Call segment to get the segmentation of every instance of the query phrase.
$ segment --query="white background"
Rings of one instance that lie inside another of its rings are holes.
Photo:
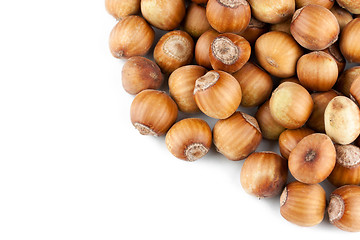
[[[166,149],[163,136],[158,138],[141,136],[132,126],[129,117],[129,108],[133,98],[121,88],[121,68],[124,61],[113,58],[108,49],[108,35],[116,21],[105,12],[103,0],[65,0],[61,1],[37,0],[19,0],[15,1],[1,1],[0,6],[0,175],[0,240],[41,239],[121,239],[125,240],[140,239],[208,239],[265,239],[272,237],[279,239],[304,239],[308,238],[327,239],[359,239],[360,235],[341,231],[327,223],[327,215],[320,225],[310,228],[299,227],[284,220],[279,213],[279,198],[258,200],[242,191],[239,179],[242,162],[231,162],[213,150],[204,158],[193,163],[184,162],[173,157]],[[260,150],[277,150],[275,143],[263,142]],[[326,181],[323,185],[329,192],[333,189]],[[209,121],[212,127],[215,121]]]

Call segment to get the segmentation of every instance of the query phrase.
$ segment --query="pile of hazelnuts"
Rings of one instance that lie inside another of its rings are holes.
[[[119,20],[110,35],[110,51],[115,58],[127,59],[122,70],[122,81],[125,91],[135,96],[130,109],[131,120],[134,126],[141,134],[159,136],[164,135],[167,148],[175,157],[188,161],[194,161],[206,155],[213,143],[218,152],[230,160],[236,161],[245,159],[241,171],[241,184],[245,191],[260,198],[280,196],[280,212],[285,219],[300,226],[313,226],[322,222],[326,207],[331,224],[345,231],[360,231],[360,109],[360,65],[345,69],[347,63],[360,63],[360,15],[360,1],[344,0],[210,0],[106,0],[106,7],[109,13]],[[278,140],[281,156],[273,152],[255,152],[262,139]],[[187,118],[177,122],[178,111],[188,114],[199,112],[218,120],[212,130],[207,122],[199,118]],[[326,192],[320,184],[326,179],[338,189],[331,193],[327,205]],[[258,107],[255,117],[237,110],[239,107]],[[158,90],[163,84],[164,78],[168,79],[169,94]],[[156,43],[154,28],[167,31]],[[142,56],[147,55],[154,44],[153,61]],[[289,171],[296,180],[286,185]]]

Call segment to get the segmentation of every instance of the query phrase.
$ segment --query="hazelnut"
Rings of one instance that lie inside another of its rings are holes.
[[[307,227],[316,225],[322,222],[324,216],[326,204],[326,194],[323,188],[318,184],[312,184],[310,185],[295,181],[287,185],[282,193],[280,197],[280,212],[283,217],[288,221],[297,225]]]
[[[312,100],[313,98],[314,106],[313,111],[307,122],[307,126],[313,129],[318,132],[325,133],[324,113],[328,103],[335,97],[340,95],[334,90],[330,90],[326,92],[319,92],[311,94]]]
[[[307,5],[311,4],[318,5],[324,7],[328,9],[331,9],[334,4],[334,0],[295,0],[296,4],[296,8],[301,8]]]
[[[360,148],[356,146],[352,145],[335,145],[336,153],[336,163],[334,168],[328,179],[334,186],[339,187],[345,185],[360,185]]]
[[[178,105],[180,111],[187,113],[192,113],[200,111],[196,103],[193,94],[196,80],[201,77],[207,72],[206,69],[200,66],[192,65],[188,65],[179,68],[174,71],[170,76],[168,82],[170,95]]]
[[[360,2],[355,0],[337,0],[337,2],[340,6],[341,7],[346,9],[351,13],[356,14],[360,14]]]
[[[247,28],[251,18],[251,11],[250,6],[246,0],[209,0],[206,7],[206,15],[209,22],[212,27],[217,31],[222,33],[226,32],[233,33],[239,33],[243,31]]]
[[[105,5],[106,9],[114,18],[119,19],[120,19],[126,16],[135,14],[139,12],[140,10],[140,1],[142,0],[105,0]]]
[[[335,61],[338,67],[338,73],[340,74],[344,71],[346,63],[346,61],[340,50],[338,43],[337,41],[336,43],[335,43],[326,49],[322,51],[330,55]]]
[[[357,79],[355,79],[351,86],[350,91],[350,98],[356,101],[358,105],[359,103],[360,105],[360,76],[358,76]]]
[[[141,12],[143,16],[150,24],[159,29],[168,31],[177,28],[180,24],[184,17],[186,12],[186,9],[184,0],[158,1],[160,0],[141,0]]]
[[[353,16],[346,10],[342,8],[337,5],[335,5],[329,10],[334,14],[339,24],[341,32],[345,26],[351,21],[353,20]]]
[[[243,188],[246,192],[259,198],[272,197],[280,194],[284,187],[286,183],[288,172],[287,161],[283,158],[277,154],[273,152],[257,152],[253,153],[245,160],[241,170],[240,180]]]
[[[156,63],[146,58],[138,56],[130,58],[124,65],[122,71],[122,83],[124,90],[133,95],[137,94],[143,90],[148,89],[156,89],[160,88],[163,82],[163,76],[160,69],[156,64]]]
[[[150,49],[153,43],[155,36],[155,32],[147,23],[144,19],[138,16],[127,16],[117,23],[111,32],[109,42],[110,50],[113,56],[117,58],[129,58],[133,56],[141,56],[146,54]]]
[[[350,89],[352,84],[360,75],[360,66],[355,66],[344,71],[340,77],[339,78],[335,87],[336,87],[336,91],[337,90],[345,95],[345,96],[350,97]]]
[[[246,107],[253,107],[258,106],[268,99],[271,93],[273,86],[273,82],[270,75],[251,62],[247,62],[240,70],[232,74],[240,84],[242,92],[242,97],[241,106]]]
[[[307,54],[303,55],[298,61],[297,66],[297,72],[298,78],[302,86],[310,90],[315,91],[327,91],[331,89],[335,84],[338,77],[338,67],[336,62],[333,57],[326,53],[321,51],[317,51]]]
[[[242,33],[238,34],[243,37],[252,45],[254,44],[258,37],[267,32],[268,28],[267,24],[264,23],[254,18],[251,18],[250,22],[247,28]]]
[[[283,22],[292,16],[295,10],[295,1],[293,0],[284,0],[280,1],[276,0],[248,0],[248,1],[251,6],[253,16],[257,19],[263,22],[273,24]]]
[[[360,187],[353,185],[347,185],[339,188],[332,192],[330,199],[328,208],[328,212],[330,223],[342,230],[352,232],[360,232],[360,212],[359,208],[360,202]]]
[[[197,41],[195,48],[195,59],[198,65],[200,65],[209,69],[213,68],[211,66],[210,60],[209,53],[210,46],[213,41],[219,34],[219,33],[214,30],[208,30],[200,36],[200,37]]]
[[[275,121],[270,112],[269,101],[266,101],[258,110],[255,115],[255,117],[257,120],[261,130],[263,138],[270,140],[277,140],[282,132],[286,129],[276,121]]]
[[[275,121],[276,121],[284,127],[291,129],[295,129],[303,126],[310,116],[312,112],[313,108],[313,102],[311,97],[307,90],[300,85],[295,83],[289,82],[285,82],[281,84],[274,90],[270,99],[270,108],[271,114]]]
[[[255,54],[258,61],[261,66],[272,75],[278,77],[282,78],[286,78],[294,76],[296,72],[296,64],[298,60],[303,54],[303,50],[289,34],[282,32],[273,31],[275,32],[269,32],[264,34],[258,38],[255,44]]]
[[[183,29],[193,37],[198,38],[205,32],[212,28],[211,27],[206,17],[206,11],[205,7],[199,5],[194,3],[191,3],[187,10],[187,13],[185,17],[182,25]]]
[[[178,113],[178,109],[176,104],[165,92],[154,90],[144,90],[136,95],[131,105],[130,111],[131,121],[135,128],[143,135],[148,135],[159,136],[164,135],[167,131],[173,124],[176,120]]]
[[[200,110],[208,116],[213,118],[222,119],[228,118],[230,116],[234,113],[240,104],[242,96],[241,88],[239,84],[235,78],[231,75],[225,72],[212,70],[208,72],[203,76],[197,79],[195,83],[194,94],[195,101]]]
[[[162,36],[156,45],[154,51],[154,58],[156,62],[160,67],[164,73],[168,74],[180,67],[188,64],[192,62],[193,56],[194,46],[194,42],[190,35],[185,32],[180,30],[169,32]]]
[[[294,178],[299,181],[303,183],[312,184],[319,183],[326,179],[330,174],[335,166],[336,160],[336,151],[334,145],[331,140],[327,135],[320,133],[314,133],[303,138],[290,153],[288,161],[289,161],[289,169]]]
[[[270,27],[270,31],[277,31],[284,32],[290,35],[291,35],[290,28],[291,23],[292,19],[290,17],[289,19],[283,22],[278,23],[276,24],[272,24]]]
[[[325,128],[326,134],[336,143],[344,145],[349,144],[355,140],[359,136],[360,132],[360,111],[356,104],[348,98],[344,96],[337,96],[330,101],[327,106],[325,110],[324,116]]]
[[[311,129],[303,127],[304,128],[294,129],[288,129],[282,132],[279,137],[279,146],[281,155],[285,158],[288,159],[291,152],[302,139],[307,136],[314,133],[315,132]]]
[[[180,121],[174,124],[169,130],[166,135],[166,139],[165,140],[168,150],[177,158],[192,162],[204,156],[209,150],[211,146],[212,142],[212,133],[210,128],[208,124],[204,120],[196,118],[189,118]]]
[[[255,151],[260,143],[262,138],[260,129],[256,119],[251,116],[244,113],[239,112],[235,112],[232,116],[226,119],[220,120],[216,123],[213,129],[213,140],[218,152],[219,152],[229,159],[235,161],[241,160],[245,158],[250,154]]]
[[[355,18],[355,19],[348,23],[344,28],[341,35],[340,42],[340,48],[343,55],[349,62],[353,62],[360,63],[360,46],[359,42],[360,36],[360,18]]]
[[[220,70],[225,71],[231,73],[235,72],[242,68],[243,65],[249,60],[251,52],[251,47],[248,41],[244,38],[238,35],[230,33],[225,33],[217,36],[213,41],[210,46],[209,51],[210,61],[211,65],[214,70]]]
[[[302,46],[310,50],[322,50],[327,48],[335,42],[337,41],[340,32],[340,28],[336,18],[329,10],[321,6],[315,5],[309,5],[297,10],[294,14],[291,25],[290,30],[293,36],[298,43]]]

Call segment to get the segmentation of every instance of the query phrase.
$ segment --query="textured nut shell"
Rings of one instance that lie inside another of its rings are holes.
[[[328,9],[331,9],[334,4],[334,1],[336,0],[295,0],[296,4],[296,8],[301,8],[307,5],[311,4],[318,5],[324,7]]]
[[[280,212],[283,217],[290,222],[291,222],[300,226],[306,226],[304,227],[314,226],[318,224],[323,220],[325,211],[326,203],[326,194],[323,188],[318,184],[309,185],[295,181],[287,185],[282,194],[280,198]]]
[[[187,8],[187,13],[185,17],[182,25],[183,29],[193,37],[196,38],[200,37],[204,32],[208,31],[211,27],[206,17],[206,11],[205,7],[203,7],[194,3],[193,3]]]
[[[340,76],[336,85],[336,90],[337,90],[342,93],[346,96],[349,97],[350,95],[350,89],[353,82],[359,77],[360,77],[360,66],[355,66],[344,71],[341,76]]]
[[[232,74],[240,84],[242,92],[242,97],[241,106],[246,107],[253,107],[257,106],[261,104],[268,99],[271,93],[273,86],[273,82],[271,76],[261,69],[254,64],[249,62],[247,62],[240,70]]]
[[[240,33],[246,29],[250,21],[251,17],[251,11],[250,6],[246,0],[209,0],[207,4],[206,11],[206,15],[209,22],[212,27],[217,31],[222,33],[226,32],[235,33]]]
[[[311,94],[314,103],[314,107],[312,113],[307,122],[307,126],[313,129],[318,132],[324,133],[325,132],[324,113],[327,106],[330,101],[335,97],[339,95],[336,91],[332,90],[325,92],[320,92]]]
[[[293,129],[295,130],[288,129],[281,133],[279,137],[279,146],[281,155],[285,158],[288,159],[291,152],[302,139],[307,136],[314,133],[315,132],[311,129],[307,128],[301,128],[297,129]]]
[[[292,20],[290,17],[289,19],[283,22],[275,24],[272,24],[270,27],[270,31],[277,31],[284,32],[290,35],[291,35],[290,29],[291,21]]]
[[[111,32],[110,36],[109,43],[110,50],[113,56],[117,58],[129,58],[133,56],[140,56],[144,55],[148,52],[152,45],[155,37],[155,33],[153,29],[148,25],[144,19],[138,16],[127,16],[117,23]]]
[[[157,28],[168,31],[174,29],[179,26],[185,15],[186,9],[184,0],[173,0],[169,1],[159,0],[141,0],[141,12],[143,16],[149,23]]]
[[[140,0],[105,0],[105,5],[106,9],[111,15],[117,19],[119,19],[126,16],[135,14],[139,12],[140,8]]]
[[[215,125],[213,129],[213,140],[216,147],[219,152],[229,159],[234,161],[241,160],[247,157],[250,153],[254,152],[260,143],[262,138],[260,130],[256,119],[251,116],[244,113],[239,112],[235,112],[232,116],[228,118],[223,120],[219,120]]]
[[[146,134],[160,136],[166,133],[167,131],[172,125],[176,120],[178,113],[178,109],[176,103],[165,93],[161,91],[153,90],[145,90],[136,95],[133,101],[130,108],[130,113],[131,121],[136,128],[141,131],[139,133],[146,135]]]
[[[350,95],[351,99],[355,99],[358,105],[360,102],[360,76],[358,77],[356,78],[358,79],[355,79],[351,86],[350,91]]]
[[[304,55],[298,60],[297,65],[297,75],[301,85],[310,90],[315,91],[327,91],[331,89],[335,84],[337,80],[338,76],[338,67],[336,62],[333,57],[326,53],[321,51],[316,51]]]
[[[360,232],[360,186],[348,185],[339,188],[334,191],[330,196],[328,211],[330,222],[331,223],[336,226],[342,230],[352,232]]]
[[[353,62],[360,63],[360,46],[359,42],[360,36],[360,18],[356,18],[353,20],[345,26],[342,32],[340,39],[340,47],[341,51],[344,56],[349,62]]]
[[[336,163],[334,168],[328,179],[333,185],[338,187],[345,185],[360,185],[360,148],[356,146],[352,145],[335,145],[336,153]]]
[[[209,49],[212,42],[219,34],[219,33],[214,30],[208,30],[200,36],[196,43],[195,50],[195,59],[197,63],[198,64],[205,67],[209,69],[212,68],[211,66],[209,53]]]
[[[360,2],[357,0],[337,0],[338,4],[342,7],[346,9],[350,12],[354,14],[360,14]]]
[[[324,52],[330,55],[335,61],[338,67],[338,73],[341,74],[344,70],[346,65],[346,61],[340,50],[338,43],[339,42],[336,42],[328,48],[324,49],[326,50],[321,50]]]
[[[241,184],[244,190],[248,193],[260,198],[267,197],[272,197],[279,194],[283,189],[283,188],[286,183],[288,172],[287,161],[283,158],[277,154],[272,152],[257,152],[251,154],[245,161],[242,167],[240,177]]]
[[[336,18],[329,10],[321,6],[315,5],[309,5],[297,10],[294,14],[291,25],[290,30],[293,36],[298,43],[302,46],[310,50],[321,50],[325,49],[337,41],[340,32],[340,28]]]
[[[275,31],[264,34],[258,38],[255,44],[255,54],[258,61],[260,65],[272,75],[278,77],[282,78],[286,78],[294,76],[296,72],[296,64],[298,60],[303,54],[303,50],[290,35],[283,32],[277,32]]]
[[[220,119],[224,119],[229,117],[236,111],[239,106],[241,102],[242,94],[240,86],[236,79],[231,75],[225,72],[212,70],[207,73],[207,75],[213,74],[217,76],[218,78],[216,82],[212,83],[212,85],[203,90],[197,90],[198,79],[195,84],[194,96],[195,101],[200,110],[208,116],[214,118]]]
[[[330,10],[334,15],[337,19],[340,27],[341,32],[345,26],[351,21],[353,20],[353,16],[346,10],[336,5],[334,5]]]
[[[291,152],[289,156],[289,169],[294,178],[299,181],[304,183],[311,184],[319,183],[326,179],[330,174],[335,166],[336,160],[336,153],[334,145],[331,140],[327,135],[319,133],[314,133],[303,138],[296,146]]]
[[[163,76],[159,67],[152,61],[148,59],[143,57],[136,56],[129,59],[124,65],[122,71],[122,84],[124,88],[128,93],[132,94],[136,94],[143,90],[148,89],[158,89],[162,85],[163,81]]]
[[[255,117],[257,120],[261,130],[263,138],[271,140],[277,140],[282,132],[286,129],[276,121],[273,118],[270,112],[269,101],[267,101],[260,107],[256,113]]]
[[[225,33],[217,36],[213,41],[210,46],[209,51],[209,56],[211,65],[214,70],[219,70],[224,71],[229,73],[233,73],[241,69],[244,65],[249,59],[251,54],[251,47],[249,43],[246,39],[241,36],[235,34],[229,33]],[[223,46],[222,47],[220,43],[220,51],[216,51],[216,49],[214,46],[215,42],[219,41],[219,39],[226,39],[226,41],[230,40],[232,46],[237,48],[238,56],[230,63],[225,62],[221,61],[218,56],[224,54],[228,48],[228,46]]]
[[[252,45],[254,44],[258,37],[260,37],[260,36],[268,31],[268,25],[254,18],[251,18],[250,22],[247,28],[242,33],[238,34],[243,37]]]
[[[206,73],[206,69],[200,66],[192,65],[188,65],[179,68],[174,71],[170,76],[168,81],[169,89],[170,94],[178,106],[180,111],[188,113],[191,113],[200,111],[195,101],[193,94],[196,80],[202,76]]]
[[[313,108],[313,102],[311,97],[307,90],[300,85],[295,83],[289,82],[283,82],[278,88],[274,90],[270,99],[270,108],[271,114],[275,120],[285,128],[294,129],[298,128],[304,125],[310,116],[312,112]]]
[[[194,42],[191,36],[185,32],[180,30],[169,32],[162,36],[156,45],[154,51],[154,58],[156,62],[160,67],[164,73],[170,73],[180,67],[188,64],[192,62],[193,56],[194,46]]]
[[[324,116],[325,128],[326,134],[335,142],[342,145],[349,144],[355,140],[359,136],[360,132],[360,113],[359,109],[355,103],[348,98],[343,96],[337,96],[331,100],[326,108]]]
[[[212,133],[210,128],[208,124],[204,120],[196,118],[187,118],[176,123],[170,128],[166,135],[165,142],[169,151],[176,157],[188,161],[194,161],[203,156],[207,153],[211,146],[212,142]],[[190,148],[194,148],[191,150]]]
[[[291,17],[295,10],[295,1],[293,0],[247,0],[250,4],[252,9],[252,13],[255,18],[263,22],[274,24],[282,22]]]

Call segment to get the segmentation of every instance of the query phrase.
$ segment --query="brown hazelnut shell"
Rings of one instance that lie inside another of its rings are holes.
[[[283,217],[287,220],[297,225],[307,227],[314,226],[322,222],[324,216],[326,205],[326,194],[324,189],[318,184],[306,184],[296,181],[287,185],[284,190],[280,197],[280,212]]]
[[[139,56],[135,56],[130,58],[123,66],[122,71],[122,84],[124,89],[129,93],[134,95],[146,89],[159,89],[162,84],[164,79],[160,69],[156,64],[156,63],[144,57]]]
[[[129,58],[135,56],[142,56],[146,54],[150,49],[153,43],[155,36],[155,32],[146,21],[142,18],[138,16],[127,16],[118,22],[114,27],[111,32],[109,40],[109,44],[110,50],[113,56],[117,58]]]
[[[210,117],[218,119],[224,119],[229,117],[236,111],[239,106],[241,102],[242,95],[241,88],[239,84],[235,78],[231,75],[225,72],[211,70],[201,77],[197,79],[195,83],[194,94],[195,101],[200,110],[205,114]]]
[[[209,0],[206,7],[206,15],[209,22],[212,27],[217,31],[221,33],[226,33],[224,32],[233,33],[239,33],[245,30],[250,22],[251,16],[251,11],[250,6],[246,0]]]
[[[192,113],[200,111],[195,101],[193,93],[194,92],[195,84],[196,80],[205,74],[208,71],[203,67],[195,65],[188,65],[179,68],[174,71],[170,76],[168,82],[170,95],[178,105],[180,111],[187,113]]]
[[[189,34],[185,32],[180,30],[178,30],[169,32],[162,36],[156,45],[154,51],[154,58],[156,62],[162,70],[162,72],[168,74],[172,72],[178,68],[185,65],[190,64],[193,58],[194,46],[194,42],[192,38]]]
[[[259,198],[272,197],[278,195],[283,189],[287,179],[288,171],[287,162],[284,158],[273,152],[255,152],[248,156],[243,165],[241,169],[240,179],[242,187],[246,192],[255,196]]]
[[[334,145],[331,140],[326,134],[318,133],[314,133],[303,138],[290,153],[288,161],[289,161],[289,169],[294,178],[299,181],[308,184],[314,184],[319,183],[326,179],[330,174],[335,166],[336,160],[336,151]]]
[[[178,113],[178,109],[176,103],[164,92],[156,90],[144,90],[135,96],[130,108],[130,113],[131,121],[135,128],[143,135],[148,135],[159,136],[164,135],[167,131],[173,124],[176,120]],[[155,109],[154,106],[158,106]]]
[[[359,208],[360,204],[360,187],[355,185],[347,185],[341,187],[337,189],[331,193],[330,198],[328,209],[328,212],[330,223],[342,230],[352,232],[360,232],[360,212]]]
[[[216,123],[213,129],[213,141],[218,151],[230,160],[236,161],[241,160],[245,158],[250,154],[255,151],[260,143],[262,138],[261,131],[257,122],[256,119],[251,116],[244,113],[239,112],[235,112],[232,116],[226,119],[220,120]]]
[[[208,124],[204,120],[196,118],[188,118],[180,121],[174,124],[169,130],[166,135],[165,142],[169,151],[176,157],[180,159],[192,162],[197,160],[205,155],[209,150],[211,146],[212,142],[212,133],[210,128]]]
[[[258,106],[268,99],[271,93],[273,86],[273,82],[271,76],[254,64],[248,61],[240,70],[232,74],[239,83],[241,87],[242,93],[242,97],[241,106],[246,107],[253,107]]]
[[[311,134],[315,133],[314,130],[308,128],[302,127],[304,128],[294,129],[288,129],[281,133],[279,137],[279,146],[281,155],[285,158],[288,159],[291,152],[302,139],[307,136]]]
[[[298,43],[305,48],[312,50],[322,50],[327,48],[337,41],[340,32],[340,28],[336,18],[329,10],[321,6],[315,5],[309,5],[297,10],[294,14],[291,25],[290,30],[293,36]]]
[[[210,45],[209,52],[210,61],[211,65],[214,70],[219,70],[224,71],[229,73],[233,73],[241,69],[244,65],[249,59],[251,54],[251,47],[248,41],[244,38],[238,35],[231,33],[225,33],[217,36]]]
[[[149,0],[141,0],[141,12],[144,18],[153,26],[159,29],[168,31],[177,28],[180,24],[184,17],[186,13],[186,8],[184,0],[173,0],[169,1]]]

